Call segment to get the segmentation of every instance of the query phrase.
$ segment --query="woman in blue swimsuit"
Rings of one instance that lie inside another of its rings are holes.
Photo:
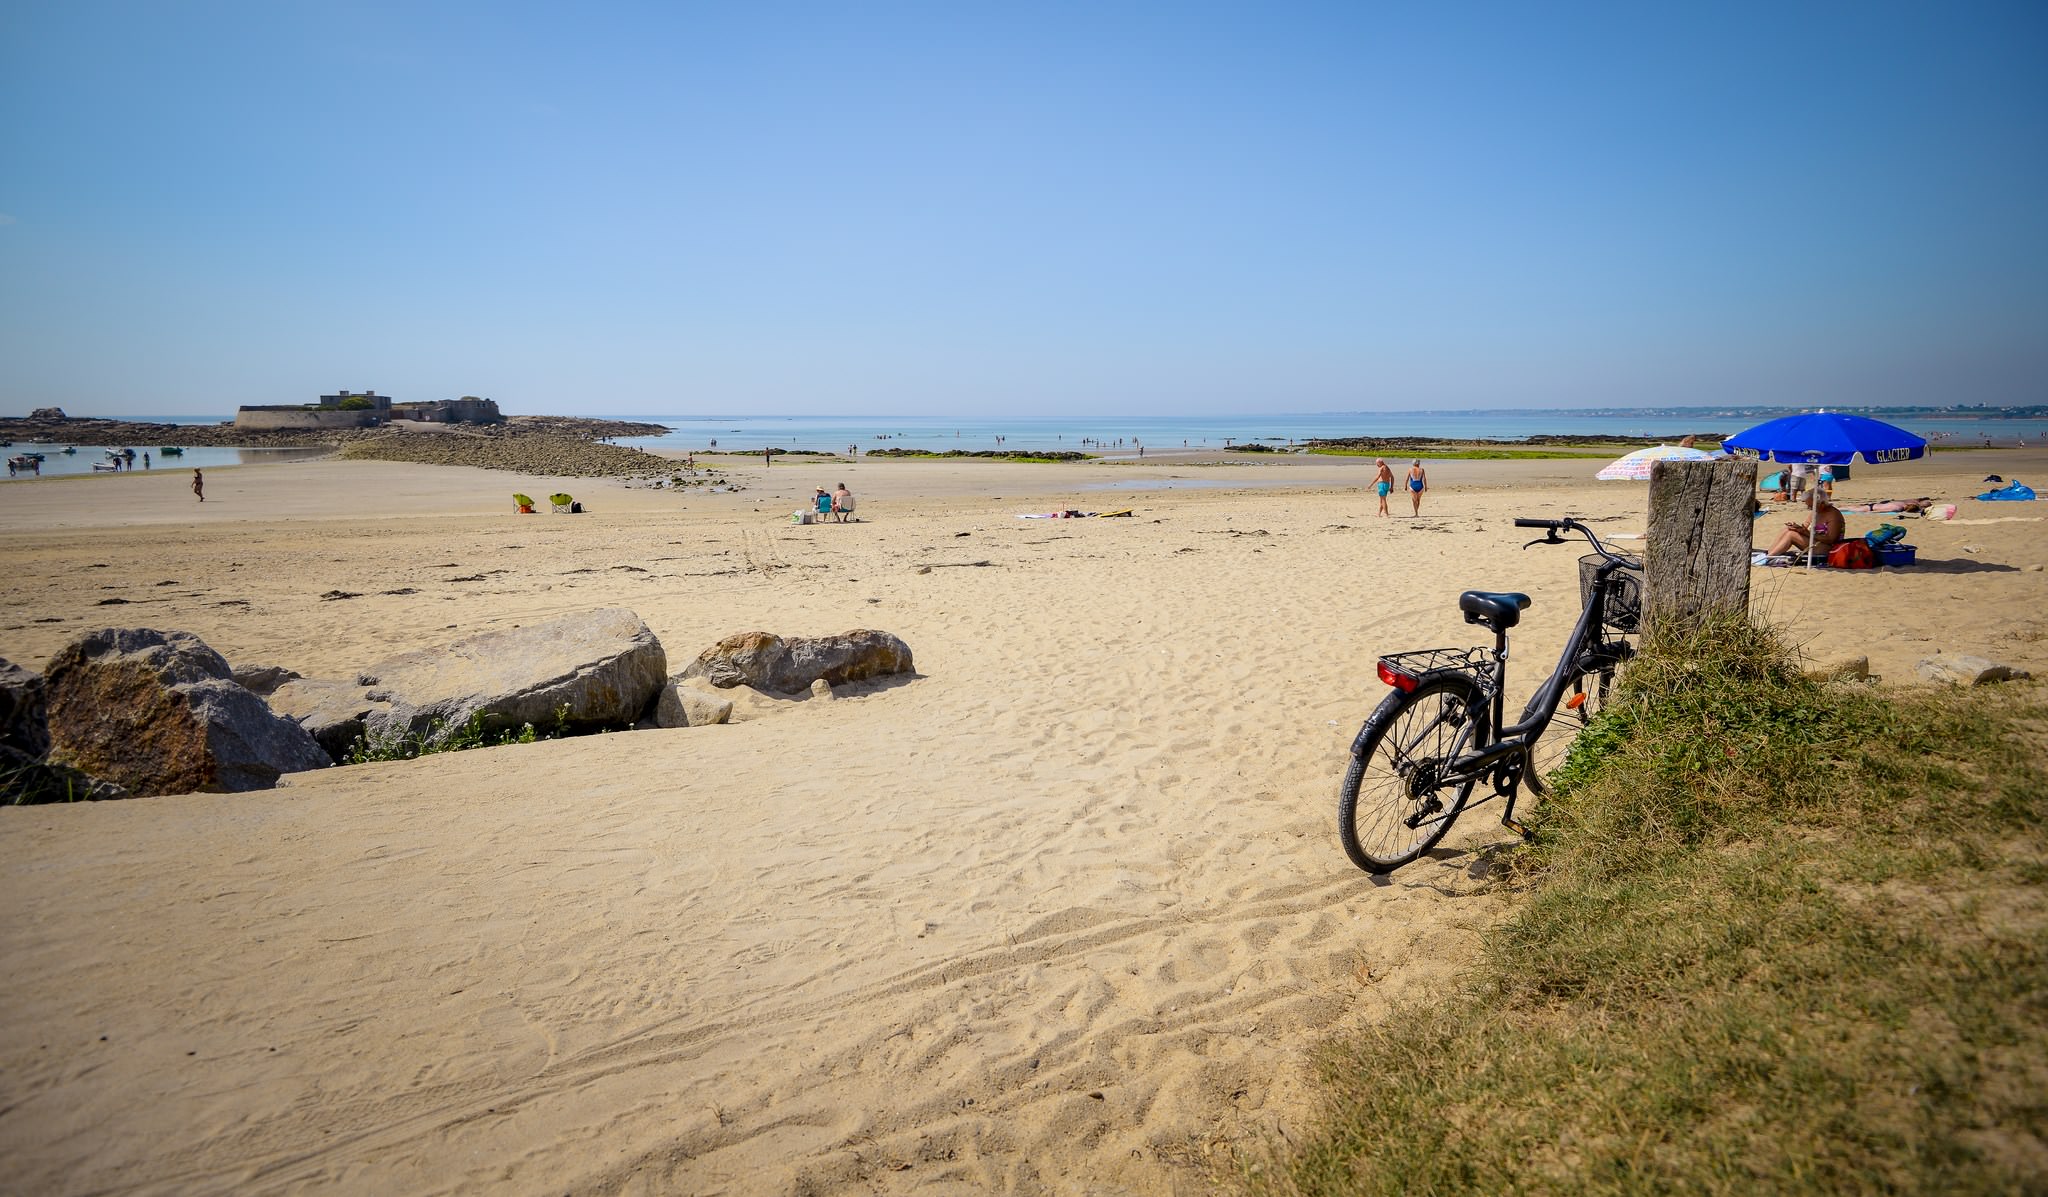
[[[1419,516],[1420,497],[1427,488],[1426,474],[1421,461],[1416,459],[1407,474],[1407,484],[1410,491],[1413,510],[1412,515]]]

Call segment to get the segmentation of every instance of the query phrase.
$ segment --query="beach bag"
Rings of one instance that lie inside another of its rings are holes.
[[[2033,501],[2037,496],[2033,489],[2015,479],[2004,487],[1975,496],[1979,501]]]
[[[1907,533],[1904,527],[1888,523],[1883,523],[1865,535],[1864,540],[1871,548],[1876,549],[1903,540]]]
[[[1870,545],[1863,540],[1850,540],[1837,545],[1829,552],[1827,560],[1830,567],[1847,569],[1868,569],[1877,567],[1876,556]]]

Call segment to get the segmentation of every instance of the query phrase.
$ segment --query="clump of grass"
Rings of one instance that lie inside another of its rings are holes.
[[[358,737],[341,762],[346,765],[383,761],[416,759],[421,756],[479,748],[531,743],[568,735],[568,705],[556,707],[554,726],[543,733],[531,722],[498,732],[489,731],[482,711],[473,711],[459,724],[435,719],[424,732],[394,731],[379,735],[368,733]]]
[[[1249,1169],[1247,1186],[1265,1192],[2012,1192],[2048,1190],[2048,1096],[2039,1061],[2048,1058],[2047,766],[2039,729],[2048,712],[2039,687],[1914,694],[1808,680],[1769,632],[1735,622],[1647,648],[1609,710],[1581,735],[1511,872],[1529,891],[1521,910],[1488,938],[1481,962],[1453,994],[1397,1010],[1370,1032],[1327,1053],[1331,1119],[1305,1145]]]

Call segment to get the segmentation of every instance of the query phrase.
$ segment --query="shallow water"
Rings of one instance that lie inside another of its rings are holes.
[[[146,451],[152,460],[148,472],[223,468],[241,465],[307,460],[331,455],[332,450],[325,448],[264,448],[186,447],[181,455],[163,457],[160,447],[112,446],[112,448],[133,447],[137,454],[133,468],[135,472],[144,472],[143,455]],[[111,446],[53,444],[18,442],[3,451],[6,458],[37,452],[45,454],[39,477],[83,475],[114,476],[116,471],[94,470],[94,466],[110,463],[106,450]],[[24,471],[10,478],[20,480],[39,476]],[[68,455],[62,451],[69,446],[77,451]]]

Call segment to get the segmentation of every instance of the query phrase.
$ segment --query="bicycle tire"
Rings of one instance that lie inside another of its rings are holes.
[[[1630,656],[1631,652],[1584,658],[1558,697],[1558,705],[1541,738],[1530,746],[1528,774],[1532,789],[1540,795],[1550,792],[1546,778],[1564,763],[1579,733],[1606,707],[1619,666]],[[1532,707],[1523,714],[1524,723],[1535,713]]]
[[[1351,862],[1369,873],[1383,874],[1415,860],[1435,846],[1453,825],[1475,784],[1473,780],[1446,784],[1434,778],[1434,771],[1457,754],[1485,747],[1488,705],[1478,684],[1463,674],[1446,674],[1427,679],[1413,691],[1390,693],[1362,725],[1340,793],[1338,811],[1340,840]]]

